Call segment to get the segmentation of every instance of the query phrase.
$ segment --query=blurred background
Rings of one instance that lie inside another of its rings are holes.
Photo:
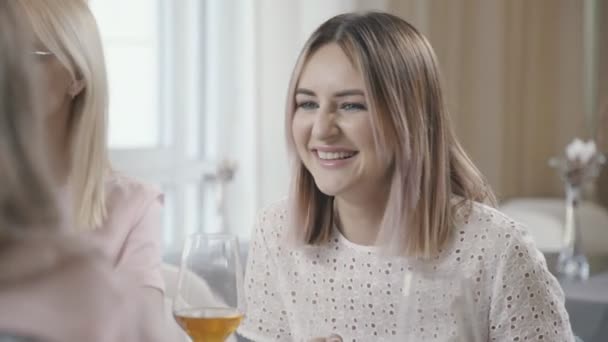
[[[226,184],[224,202],[226,229],[245,238],[249,236],[256,210],[285,196],[289,185],[288,161],[284,145],[283,112],[289,76],[298,53],[308,35],[324,20],[340,12],[363,10],[389,11],[411,22],[428,37],[439,58],[452,117],[461,141],[503,202],[523,198],[563,198],[563,187],[556,172],[548,166],[549,158],[563,153],[564,147],[576,137],[596,140],[602,152],[608,149],[608,2],[601,0],[290,0],[90,0],[103,36],[111,86],[110,142],[115,168],[161,185],[166,195],[163,238],[167,254],[179,250],[185,235],[192,232],[221,230],[217,217],[219,188],[216,174],[222,161],[233,161],[237,167],[234,178]],[[587,199],[601,207],[608,205],[608,173],[604,170],[598,182],[589,190]]]

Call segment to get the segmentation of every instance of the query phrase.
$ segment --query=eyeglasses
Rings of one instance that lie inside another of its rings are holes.
[[[50,56],[55,55],[52,52],[48,51],[38,50],[32,51],[32,53],[35,56]]]

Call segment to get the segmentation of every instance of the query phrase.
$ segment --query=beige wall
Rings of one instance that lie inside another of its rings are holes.
[[[586,137],[584,108],[583,1],[559,0],[391,0],[388,9],[414,23],[428,37],[435,49],[442,67],[451,111],[460,139],[502,199],[518,196],[542,196],[561,195],[561,187],[555,174],[547,165],[548,159],[561,151],[568,142],[577,136]]]

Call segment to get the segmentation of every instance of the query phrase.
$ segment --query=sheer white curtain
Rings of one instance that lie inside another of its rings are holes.
[[[213,170],[213,164],[208,162],[201,137],[208,118],[204,113],[200,94],[204,93],[200,60],[202,55],[201,2],[197,0],[134,0],[126,2],[118,0],[90,0],[90,5],[99,25],[108,66],[110,97],[110,119],[109,142],[114,168],[134,176],[159,185],[165,194],[165,205],[163,220],[163,245],[167,252],[180,249],[184,237],[188,234],[201,229],[204,214],[213,203],[202,200],[210,190],[204,180],[204,174]]]

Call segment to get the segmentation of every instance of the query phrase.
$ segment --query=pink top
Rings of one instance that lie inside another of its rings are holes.
[[[106,183],[106,200],[107,216],[103,226],[90,233],[95,238],[112,262],[117,272],[122,276],[129,278],[135,285],[156,288],[164,292],[164,285],[161,273],[161,226],[162,222],[161,215],[163,196],[157,188],[115,171]]]
[[[165,291],[161,275],[160,214],[163,197],[158,189],[118,173],[113,173],[106,182],[106,195],[107,217],[102,227],[84,234],[48,232],[48,236],[43,232],[26,239],[16,240],[14,244],[0,245],[0,340],[3,333],[39,337],[49,340],[67,342],[164,341],[164,321],[159,321],[162,315],[155,315],[155,305],[136,294],[143,287],[150,287]],[[68,195],[60,202],[69,207]],[[107,258],[100,257],[97,253],[98,248]],[[70,193],[63,189],[64,195]]]

